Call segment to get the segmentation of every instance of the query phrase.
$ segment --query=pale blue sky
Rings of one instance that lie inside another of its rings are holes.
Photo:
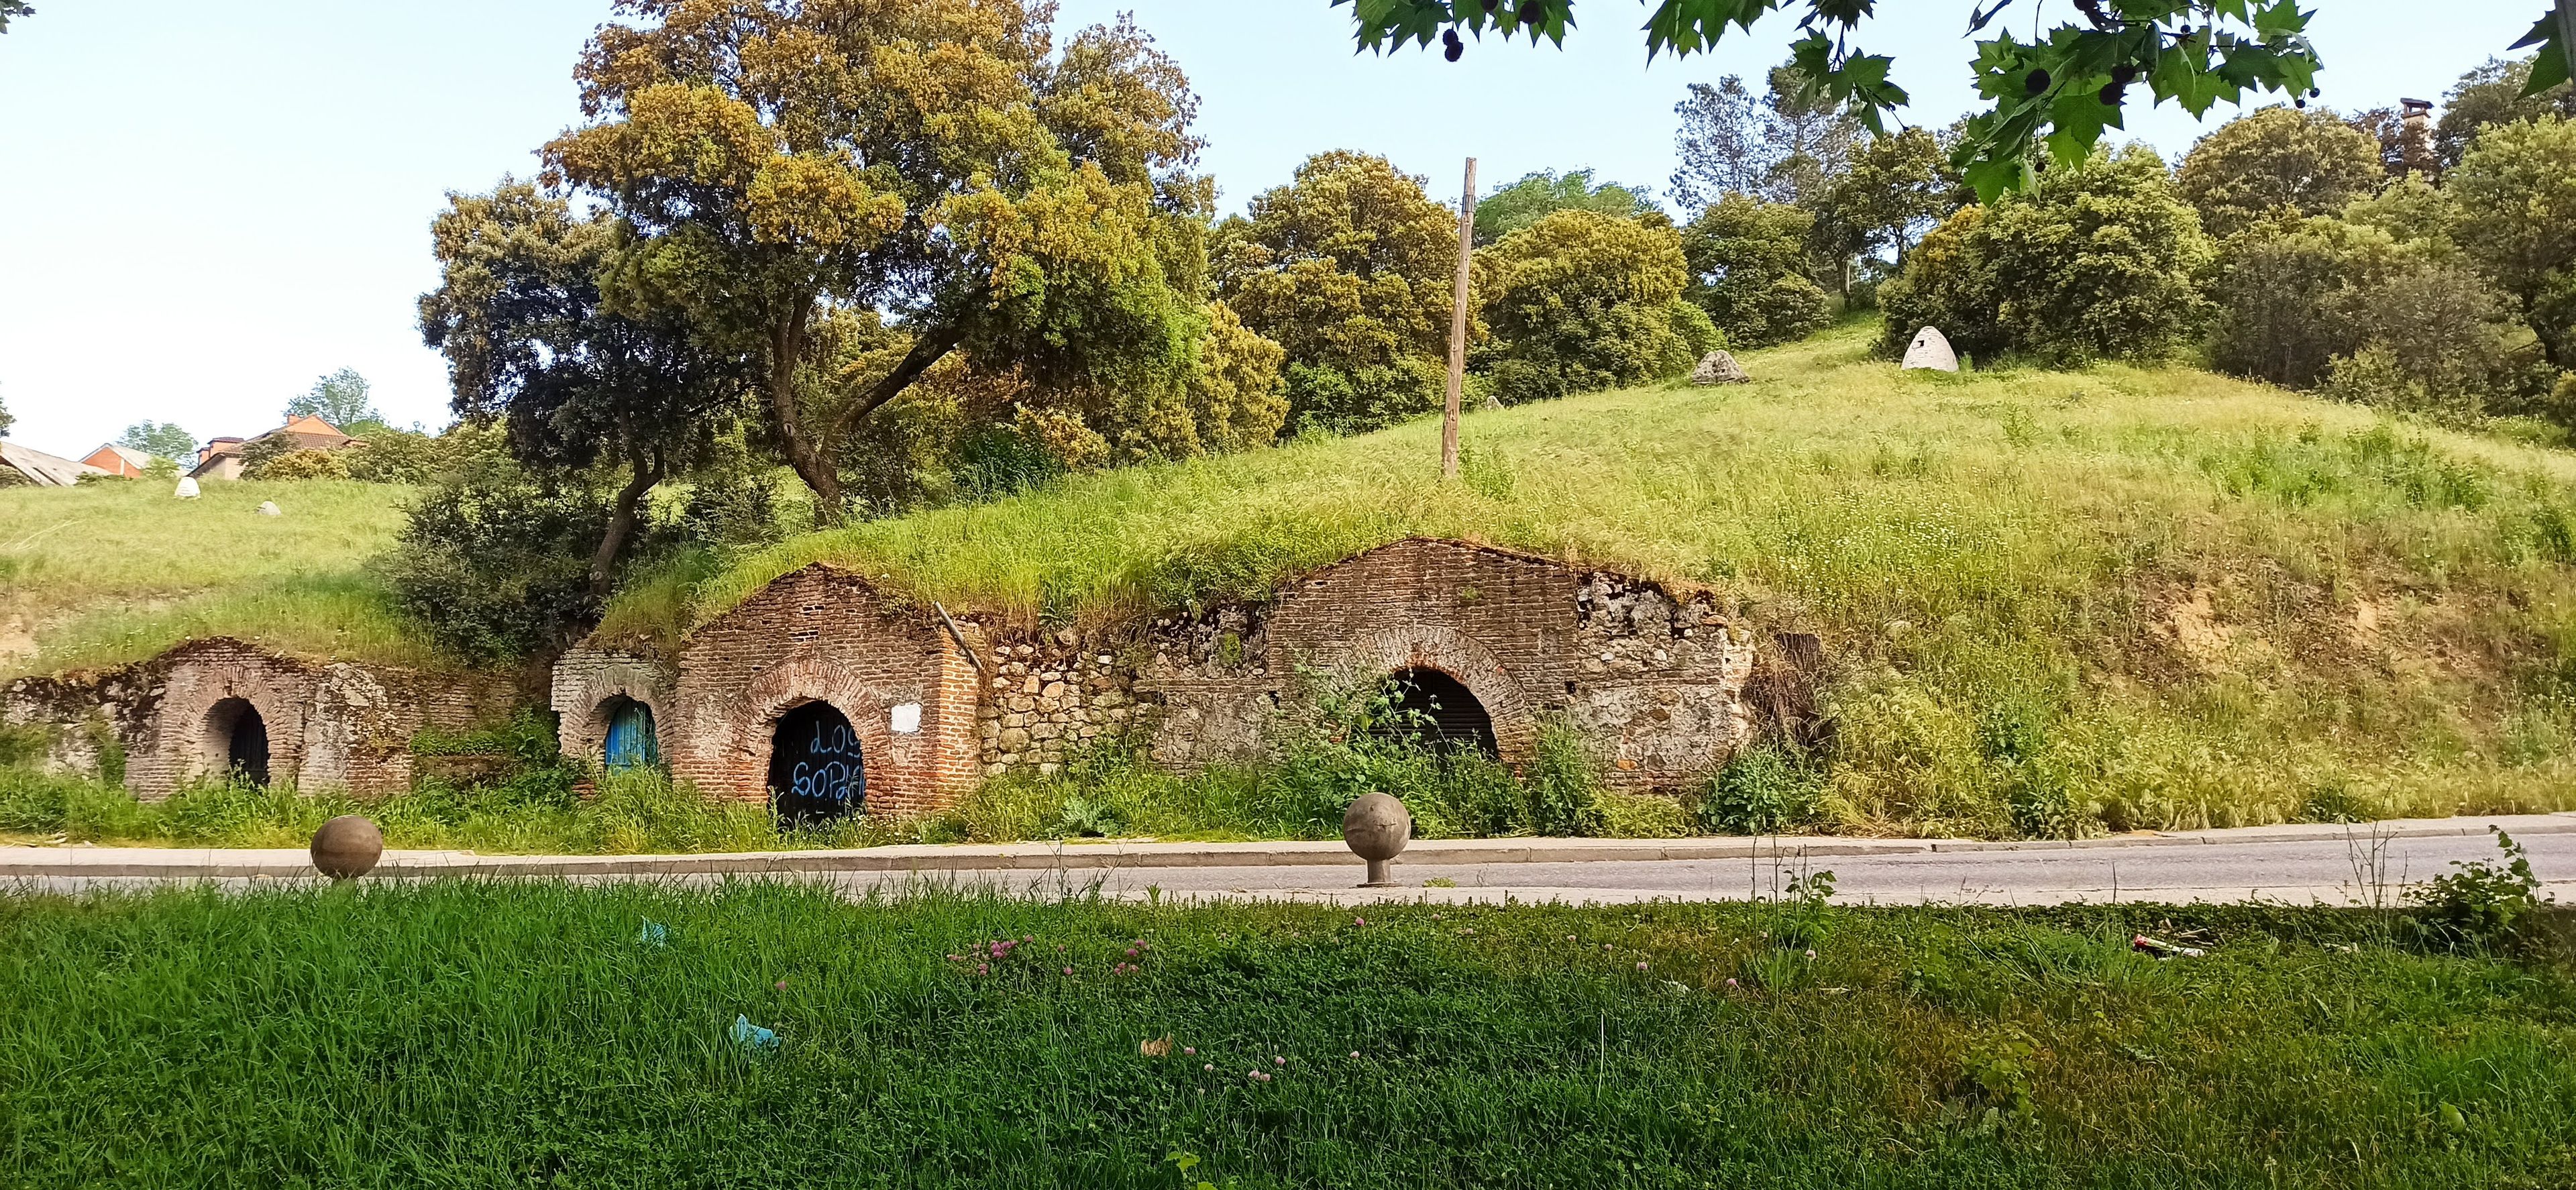
[[[445,372],[414,330],[414,299],[434,281],[425,227],[448,189],[484,189],[504,172],[532,173],[533,148],[577,118],[569,68],[585,36],[609,14],[606,0],[244,0],[37,0],[38,13],[0,36],[0,397],[19,418],[11,438],[55,453],[81,453],[137,419],[174,420],[201,437],[262,431],[317,374],[351,365],[374,381],[380,406],[397,421],[445,422]],[[1673,165],[1671,109],[1689,82],[1760,71],[1783,56],[1788,23],[1704,58],[1643,63],[1640,4],[1588,0],[1563,52],[1486,42],[1454,65],[1415,50],[1383,60],[1352,55],[1346,13],[1319,0],[1064,0],[1063,25],[1082,26],[1129,9],[1185,65],[1204,100],[1200,129],[1227,208],[1283,180],[1308,153],[1342,146],[1385,154],[1454,201],[1463,156],[1478,155],[1482,183],[1539,169],[1595,167],[1604,178],[1661,188]],[[2327,103],[2349,110],[2440,94],[2459,73],[2513,42],[2543,7],[2535,0],[2454,0],[2434,14],[2402,0],[2316,0]],[[1897,55],[1914,123],[1944,125],[1969,105],[1963,0],[1891,0],[1863,46]],[[2132,131],[2174,156],[2205,130],[2169,106],[2132,119]]]

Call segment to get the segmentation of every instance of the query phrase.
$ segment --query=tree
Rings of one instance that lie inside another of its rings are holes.
[[[1827,321],[1826,294],[1803,273],[1814,218],[1807,211],[1789,204],[1768,202],[1741,194],[1728,194],[1707,208],[1680,232],[1681,245],[1691,278],[1688,298],[1703,309],[1732,346],[1757,347],[1799,338],[1821,327]]]
[[[14,417],[7,409],[4,401],[0,401],[0,437],[4,437],[14,425]]]
[[[1630,218],[1655,208],[1650,194],[1611,182],[1593,183],[1593,170],[1585,169],[1560,174],[1552,170],[1535,171],[1513,183],[1499,187],[1476,203],[1474,210],[1474,243],[1484,247],[1554,211],[1568,209],[1590,210],[1615,217]]]
[[[2536,121],[2496,126],[2481,133],[2446,180],[2445,190],[2457,212],[2452,235],[2498,286],[2518,301],[2523,319],[2538,336],[2546,359],[2559,369],[2576,370],[2576,122],[2545,116]]]
[[[129,425],[118,438],[118,444],[161,458],[176,460],[191,458],[198,443],[192,434],[174,423],[159,423],[146,420]]]
[[[2377,143],[2325,109],[2303,111],[2276,105],[2233,120],[2200,139],[2182,161],[2178,182],[2183,197],[2195,208],[2207,233],[2223,239],[2262,217],[2285,211],[2300,216],[2330,214],[2375,191],[2386,176]]]
[[[1893,133],[1871,135],[1852,156],[1850,168],[1810,205],[1816,216],[1809,242],[1827,258],[1838,263],[1885,254],[1900,268],[1913,241],[1962,203],[1973,200],[1947,162],[1947,154],[1933,133],[1910,127]]]
[[[636,300],[615,288],[630,277],[619,267],[639,248],[631,228],[605,211],[577,218],[565,198],[507,178],[489,195],[449,194],[449,206],[432,223],[433,250],[442,268],[442,286],[419,300],[423,340],[448,358],[454,411],[465,420],[503,423],[513,458],[541,477],[577,484],[579,474],[605,461],[625,475],[592,549],[586,575],[591,598],[604,601],[639,518],[642,499],[652,488],[686,468],[736,416],[751,379],[751,362],[702,340],[677,309]]]
[[[2075,7],[2082,21],[2065,21],[2027,43],[2002,30],[1978,44],[1973,66],[1981,95],[1992,105],[1971,118],[1953,160],[1986,198],[2029,182],[2026,159],[2035,142],[2044,139],[2059,165],[2080,163],[2108,128],[2119,128],[2128,88],[2143,81],[2156,102],[2172,99],[2197,118],[2217,101],[2240,102],[2248,89],[2309,95],[2320,61],[2304,35],[2309,15],[2290,0],[2090,0]],[[1441,40],[1451,61],[1464,51],[1462,34],[1560,42],[1573,22],[1574,0],[1527,0],[1507,6],[1484,0],[1331,0],[1351,4],[1359,46],[1378,51]],[[1884,131],[1884,115],[1908,102],[1905,91],[1888,80],[1893,59],[1860,51],[1853,41],[1875,5],[1841,0],[1807,0],[1791,61],[1814,88],[1875,131]],[[1747,30],[1794,0],[1658,0],[1644,25],[1649,57],[1666,50],[1678,56],[1711,50],[1733,25]],[[2546,16],[2525,44],[2546,44],[2545,60],[2570,61],[2557,22]],[[1969,32],[1982,32],[2011,5],[2011,0],[1970,0]]]
[[[1679,234],[1660,213],[1630,220],[1576,208],[1551,213],[1478,254],[1478,266],[1488,274],[1482,287],[1483,317],[1494,337],[1478,361],[1490,369],[1499,397],[1510,403],[1628,384],[1687,371],[1699,353],[1715,345],[1715,334],[1679,300],[1688,277]]]
[[[1290,418],[1299,427],[1351,432],[1375,428],[1436,408],[1441,399],[1453,280],[1458,253],[1456,212],[1426,197],[1421,179],[1403,173],[1382,157],[1333,150],[1307,159],[1288,184],[1255,196],[1245,216],[1228,218],[1216,228],[1213,267],[1218,293],[1246,327],[1283,348]]]
[[[363,423],[383,423],[383,416],[371,405],[369,381],[353,369],[344,368],[318,378],[307,392],[290,399],[282,415],[289,419],[301,415],[314,415],[346,431]]]
[[[23,0],[0,0],[0,33],[7,32],[11,19],[32,16],[35,10]],[[0,425],[0,429],[5,429],[5,425]]]
[[[2205,306],[2199,283],[2215,252],[2192,210],[2181,201],[2160,158],[2142,145],[2113,154],[2098,153],[2077,167],[2049,169],[2031,189],[1959,211],[1916,246],[1903,272],[1881,289],[1891,353],[1902,349],[1919,326],[1938,325],[1956,346],[1975,353],[2023,352],[2052,361],[2163,357],[2197,333]]]
[[[2443,164],[2435,150],[2430,116],[2388,107],[2378,107],[2355,114],[2348,122],[2354,129],[2371,138],[2377,147],[2384,176],[2392,182],[2412,176],[2437,176]]]
[[[1765,96],[1757,103],[1737,76],[1727,76],[1716,85],[1690,84],[1687,98],[1673,109],[1680,120],[1675,143],[1682,164],[1670,180],[1675,201],[1694,214],[1726,193],[1740,193],[1782,202],[1806,202],[1818,198],[1847,170],[1861,127],[1816,92],[1789,66],[1771,70]]]
[[[628,264],[636,293],[686,311],[702,332],[760,361],[770,432],[829,522],[848,512],[836,459],[846,438],[952,351],[1013,368],[1038,390],[1185,385],[1193,347],[1204,334],[1202,223],[1213,187],[1186,172],[1201,144],[1188,130],[1197,104],[1180,69],[1129,22],[1085,30],[1057,48],[1050,5],[996,0],[634,0],[647,26],[603,25],[576,67],[588,123],[544,147],[548,171],[603,201],[646,238]],[[902,348],[867,354],[865,368],[817,357],[821,330],[838,312],[882,317]]]
[[[449,432],[458,447],[448,469],[411,507],[406,524],[382,564],[398,601],[436,642],[456,655],[475,661],[504,661],[571,642],[580,626],[594,621],[602,605],[587,574],[586,556],[603,535],[610,514],[607,503],[580,485],[551,482],[519,465],[510,457],[501,428],[464,424]]]
[[[2514,60],[2492,58],[2463,74],[2447,96],[2442,115],[2434,132],[2434,152],[2443,168],[2458,165],[2483,129],[2555,114],[2563,119],[2576,119],[2576,87],[2564,82],[2536,91],[2531,86],[2537,57]]]

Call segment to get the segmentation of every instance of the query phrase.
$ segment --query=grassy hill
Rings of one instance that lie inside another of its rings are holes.
[[[2491,434],[2456,433],[2185,369],[1902,374],[1867,355],[1876,327],[1855,323],[1800,344],[1749,355],[1751,386],[1635,389],[1471,415],[1463,484],[1436,481],[1436,424],[1073,479],[1042,492],[805,535],[715,570],[678,570],[632,586],[612,608],[603,633],[669,639],[733,605],[771,578],[818,559],[863,570],[890,587],[1027,621],[1102,621],[1191,600],[1259,596],[1286,576],[1410,533],[1464,537],[1711,587],[1760,624],[1821,632],[1837,670],[1830,700],[1842,730],[1818,817],[1838,828],[2053,834],[2080,820],[2121,828],[2566,807],[2576,795],[2576,455]],[[308,484],[214,488],[198,506],[127,488],[0,494],[0,574],[12,614],[33,619],[42,669],[128,659],[191,633],[225,631],[286,647],[398,659],[423,657],[362,570],[398,518],[380,489]],[[28,543],[29,510],[76,509],[86,518]],[[273,493],[290,515],[255,519],[246,509]]]
[[[1839,670],[1832,701],[1843,731],[1822,815],[1843,828],[2054,833],[2068,816],[2095,815],[2112,827],[2174,827],[2576,805],[2576,454],[2393,421],[2377,413],[2186,370],[1999,371],[1962,378],[1900,372],[1867,354],[1876,328],[1850,325],[1807,342],[1749,356],[1749,387],[1640,389],[1480,413],[1467,420],[1465,483],[1436,481],[1436,424],[1077,479],[1043,492],[806,535],[710,575],[674,575],[626,593],[604,630],[665,638],[724,610],[775,576],[817,559],[854,567],[920,595],[1033,620],[1097,620],[1192,599],[1259,595],[1289,574],[1410,533],[1457,536],[1713,586],[1762,623],[1820,631]]]
[[[423,664],[432,658],[393,610],[385,590],[365,573],[365,560],[386,548],[401,525],[405,489],[341,481],[207,482],[198,501],[180,501],[161,483],[134,481],[61,488],[0,488],[0,673],[51,672],[115,664],[152,655],[190,636],[228,633],[295,651]],[[261,502],[276,501],[282,516],[257,515]]]

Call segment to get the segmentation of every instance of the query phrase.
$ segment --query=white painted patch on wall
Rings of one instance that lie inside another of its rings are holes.
[[[890,729],[896,734],[917,734],[920,730],[922,707],[920,703],[895,704],[890,711]]]

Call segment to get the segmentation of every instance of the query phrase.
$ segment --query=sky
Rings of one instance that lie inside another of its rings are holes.
[[[579,119],[570,68],[586,37],[611,14],[608,0],[41,0],[0,39],[0,398],[17,419],[11,440],[76,457],[138,420],[175,421],[200,438],[252,435],[277,425],[285,403],[324,374],[350,366],[371,380],[377,404],[396,424],[447,422],[445,366],[418,338],[415,301],[437,281],[426,228],[448,193],[536,172],[535,148]],[[1226,210],[1285,180],[1308,154],[1341,147],[1383,154],[1455,202],[1465,156],[1477,156],[1480,192],[1538,169],[1595,169],[1599,178],[1662,190],[1674,166],[1672,109],[1689,83],[1760,74],[1785,56],[1791,22],[1728,38],[1714,55],[1645,63],[1641,3],[1586,0],[1562,50],[1486,40],[1453,65],[1417,49],[1385,57],[1354,55],[1347,8],[1310,0],[1062,0],[1065,30],[1131,13],[1186,69],[1203,101],[1198,128]],[[2544,7],[2538,0],[2454,0],[2433,19],[2413,0],[2314,0],[2325,103],[2350,112],[2413,97],[2438,100],[2459,74],[2514,42]],[[1868,27],[1859,46],[1897,57],[1896,80],[1913,94],[1906,122],[1942,127],[1971,106],[1964,0],[1901,0]],[[2220,106],[2203,125],[2172,107],[2133,109],[2128,133],[2175,157],[2233,111]]]

